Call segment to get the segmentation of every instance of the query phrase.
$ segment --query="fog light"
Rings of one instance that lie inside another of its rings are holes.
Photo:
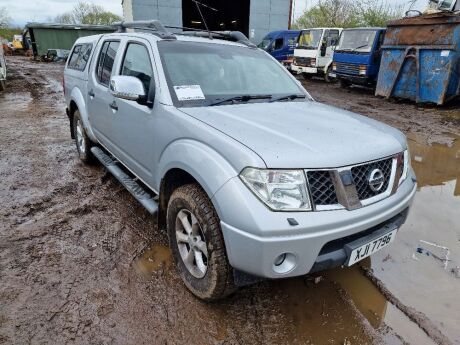
[[[279,255],[274,259],[273,266],[272,268],[274,272],[280,274],[284,274],[288,273],[294,269],[296,267],[297,263],[297,259],[295,255],[291,253],[284,253]]]
[[[286,253],[279,255],[275,260],[274,264],[275,266],[279,266],[282,265],[286,258]]]

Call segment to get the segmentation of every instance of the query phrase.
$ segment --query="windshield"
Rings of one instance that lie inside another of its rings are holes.
[[[304,91],[281,65],[270,57],[262,50],[223,44],[216,44],[176,41],[160,41],[158,45],[161,59],[174,103],[178,106],[206,106],[232,97],[243,96],[271,96],[264,99],[252,100],[258,102],[262,101],[267,102],[272,98],[288,95],[307,95]]]
[[[347,30],[343,31],[339,41],[339,45],[335,50],[342,51],[371,52],[372,48],[376,35],[377,31],[373,30]]]
[[[269,46],[272,40],[273,39],[269,36],[267,36],[259,43],[258,47],[264,50],[268,50],[267,49]]]
[[[300,35],[298,39],[298,47],[296,48],[305,49],[317,49],[319,46],[321,42],[322,34],[323,30],[321,29],[315,29],[313,30],[303,30]]]

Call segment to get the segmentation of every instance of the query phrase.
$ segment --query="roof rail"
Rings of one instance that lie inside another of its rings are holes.
[[[240,43],[252,48],[256,47],[244,34],[238,31],[208,31],[200,29],[186,27],[172,26],[165,26],[158,20],[143,20],[139,21],[123,21],[114,23],[113,27],[117,28],[117,32],[126,32],[126,29],[135,29],[148,31],[157,36],[164,39],[176,39],[176,35],[166,30],[169,29],[183,30],[181,32],[175,34],[209,38],[213,38],[227,40]]]
[[[114,23],[113,26],[117,28],[117,32],[126,32],[126,29],[134,29],[151,31],[154,34],[162,38],[167,39],[175,39],[174,34],[170,33],[166,29],[159,20],[142,20],[138,21],[123,21]]]
[[[165,28],[176,29],[180,29],[184,31],[176,34],[182,35],[200,37],[221,39],[240,43],[252,48],[256,47],[256,45],[249,41],[249,40],[242,32],[238,31],[210,31],[199,29],[185,27],[167,26]]]

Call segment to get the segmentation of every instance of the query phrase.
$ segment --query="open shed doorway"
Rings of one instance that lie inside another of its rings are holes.
[[[250,0],[198,0],[202,5],[200,7],[202,13],[210,30],[215,31],[241,31],[248,37],[249,30]],[[182,0],[183,26],[198,29],[206,29],[206,28],[196,6],[195,2],[191,0]]]

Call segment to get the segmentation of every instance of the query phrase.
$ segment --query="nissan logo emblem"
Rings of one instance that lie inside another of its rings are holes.
[[[370,189],[374,192],[379,192],[382,188],[384,184],[385,180],[383,172],[379,169],[375,169],[370,173],[369,177],[368,182]]]

